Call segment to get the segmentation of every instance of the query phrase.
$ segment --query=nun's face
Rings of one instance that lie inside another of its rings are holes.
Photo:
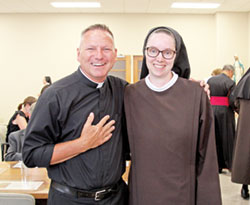
[[[165,33],[153,33],[149,38],[147,44],[146,51],[146,63],[149,70],[149,72],[150,76],[156,79],[160,78],[161,79],[166,79],[166,81],[170,80],[172,76],[172,75],[171,71],[174,64],[175,59],[176,55],[175,50],[175,39],[171,36]]]

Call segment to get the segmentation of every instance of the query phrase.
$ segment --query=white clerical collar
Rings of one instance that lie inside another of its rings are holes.
[[[97,86],[96,88],[101,88],[103,86],[104,82],[99,83],[92,80],[83,72],[81,68],[80,69],[81,73],[89,80],[94,83],[98,85]]]
[[[168,82],[163,86],[159,88],[160,87],[157,87],[150,82],[149,77],[150,73],[145,79],[145,82],[148,87],[152,90],[158,92],[162,92],[168,89],[174,85],[178,78],[178,75],[172,71],[173,76],[169,82]]]

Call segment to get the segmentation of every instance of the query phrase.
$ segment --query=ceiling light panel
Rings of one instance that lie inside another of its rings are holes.
[[[218,3],[206,3],[184,2],[174,2],[173,4],[172,2],[171,8],[183,8],[188,9],[186,8],[195,9],[214,9],[219,7],[221,5]]]
[[[52,2],[50,3],[53,7],[58,8],[100,8],[101,6],[100,2]]]

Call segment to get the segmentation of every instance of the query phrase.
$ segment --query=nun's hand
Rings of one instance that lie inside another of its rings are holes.
[[[210,93],[209,84],[208,84],[203,80],[196,80],[192,78],[189,79],[192,81],[201,83],[200,84],[200,86],[204,88],[204,90],[206,93],[209,99],[210,99]]]

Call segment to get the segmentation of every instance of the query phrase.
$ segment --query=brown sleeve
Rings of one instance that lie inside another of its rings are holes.
[[[212,110],[210,103],[205,93],[203,91],[200,107],[200,118],[199,131],[196,164],[196,178],[197,182],[196,193],[196,204],[199,205],[211,204],[216,205],[222,205],[221,198],[221,194],[219,180],[217,158],[216,147],[215,143],[215,139],[214,122]]]

